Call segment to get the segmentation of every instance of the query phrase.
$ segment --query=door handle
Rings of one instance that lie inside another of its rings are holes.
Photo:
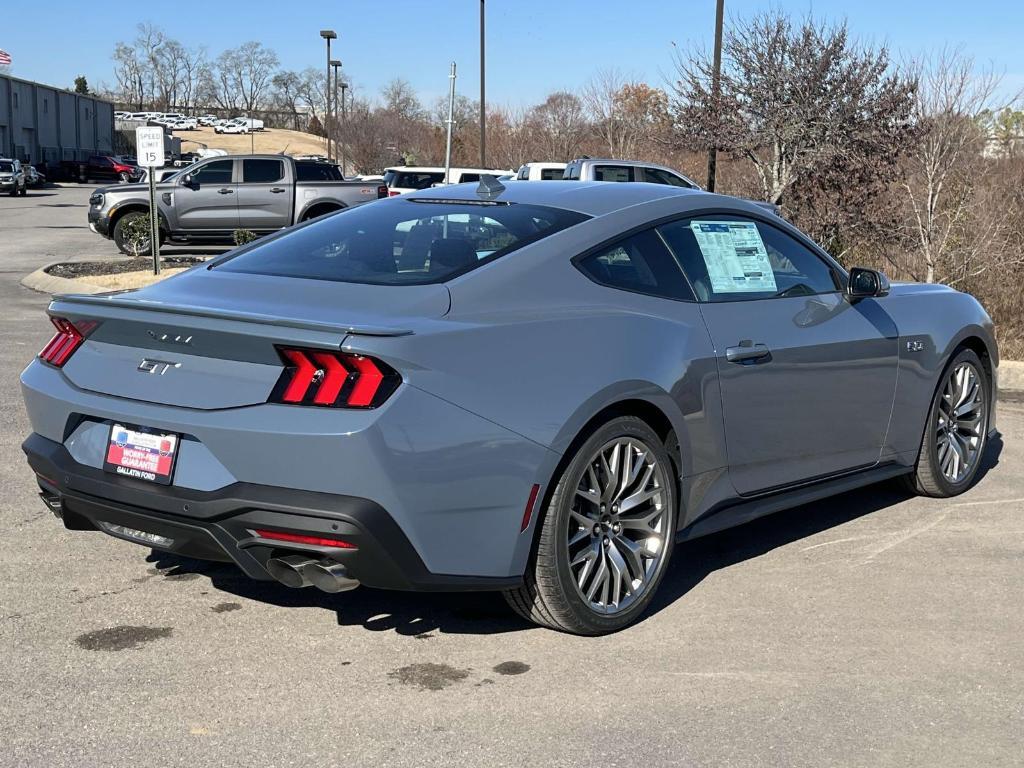
[[[233,194],[233,190],[232,190],[228,188],[223,188],[219,190],[218,189],[218,194],[224,195],[229,194]]]
[[[728,347],[726,350],[726,358],[728,362],[740,363],[751,362],[772,357],[769,349],[765,344],[757,343],[753,343],[748,340],[740,342],[739,346]]]
[[[282,188],[272,188],[270,191],[271,193],[276,194],[284,193],[286,190]]]

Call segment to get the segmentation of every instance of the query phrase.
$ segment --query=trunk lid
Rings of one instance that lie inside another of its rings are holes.
[[[393,336],[413,333],[417,321],[441,317],[448,311],[450,299],[445,285],[379,286],[210,271],[199,267],[163,282],[135,291],[85,296],[57,296],[48,310],[52,315],[100,323],[62,369],[70,381],[79,388],[103,394],[168,405],[200,409],[230,408],[266,402],[285,367],[275,347],[284,346],[339,349],[348,334]]]

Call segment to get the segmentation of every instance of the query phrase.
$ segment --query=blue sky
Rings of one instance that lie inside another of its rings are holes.
[[[133,37],[136,22],[153,22],[188,46],[205,45],[212,54],[254,38],[277,51],[283,67],[298,69],[322,63],[326,55],[317,31],[328,26],[340,33],[336,52],[357,89],[374,94],[393,77],[408,79],[428,102],[447,91],[448,62],[459,62],[458,92],[475,98],[478,90],[478,0],[244,0],[217,0],[208,3],[128,2],[105,6],[81,0],[3,0],[0,47],[13,55],[12,73],[24,78],[70,87],[76,74],[85,74],[90,83],[114,83],[109,56],[116,41]],[[710,44],[715,0],[487,0],[487,102],[522,106],[536,102],[553,89],[577,90],[597,69],[612,66],[655,85],[663,85],[672,68],[672,42],[684,46]],[[858,0],[794,0],[771,3],[798,16],[808,12],[834,21],[845,17],[857,38],[888,45],[905,56],[955,45],[1004,74],[1004,92],[1024,88],[1024,2],[1017,0]],[[744,17],[770,5],[753,0],[726,0],[726,16]],[[110,7],[110,20],[99,8]]]

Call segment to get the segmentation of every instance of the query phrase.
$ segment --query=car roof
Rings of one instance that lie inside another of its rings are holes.
[[[444,173],[445,168],[440,166],[389,166],[384,171],[419,172]],[[461,173],[463,172],[480,173],[509,173],[510,169],[479,168],[465,167],[458,167],[452,166],[449,171]]]
[[[765,215],[765,210],[751,202],[728,196],[711,194],[702,190],[641,182],[626,183],[552,180],[542,183],[522,183],[503,185],[504,189],[495,195],[485,197],[477,195],[478,183],[461,184],[416,191],[395,199],[460,200],[479,202],[486,200],[500,202],[529,204],[570,210],[596,217],[629,207],[666,198],[678,198],[681,211],[712,207],[730,208],[737,211]]]

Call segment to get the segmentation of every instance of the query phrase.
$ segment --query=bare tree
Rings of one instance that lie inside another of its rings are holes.
[[[990,69],[976,74],[973,60],[956,51],[946,50],[932,58],[926,59],[918,64],[919,89],[914,104],[914,116],[924,133],[909,156],[908,173],[902,185],[910,213],[908,225],[916,263],[900,263],[911,273],[927,282],[941,280],[955,284],[979,275],[987,270],[1022,263],[1022,255],[1008,247],[1009,231],[1005,197],[979,194],[979,181],[990,162],[984,156],[987,136],[977,117],[990,108],[1001,81]]]
[[[796,28],[781,11],[772,11],[733,25],[725,35],[719,96],[716,100],[712,86],[714,71],[712,59],[706,52],[688,55],[676,50],[677,79],[673,106],[677,143],[695,151],[715,147],[752,164],[760,178],[765,200],[779,204],[792,185],[849,153],[890,152],[893,138],[900,139],[903,127],[909,128],[915,82],[892,67],[886,47],[874,49],[851,42],[845,24],[829,25],[808,18]]]
[[[147,95],[143,73],[143,65],[133,47],[123,42],[118,42],[113,53],[114,73],[117,84],[117,98],[125,104],[134,106],[136,110],[141,111],[146,101]]]
[[[591,128],[581,100],[573,94],[563,91],[551,93],[543,102],[532,109],[528,117],[528,121],[535,140],[533,148],[539,156],[531,159],[541,159],[559,161],[570,161],[579,155],[581,145]]]
[[[405,120],[418,120],[424,117],[423,108],[411,84],[404,80],[397,78],[392,80],[383,87],[381,94],[384,103],[383,108],[397,118]]]
[[[495,166],[516,169],[523,163],[549,157],[538,148],[539,129],[530,112],[522,109],[505,108],[489,109],[488,116],[488,153]]]
[[[271,79],[279,63],[278,57],[274,51],[255,41],[250,41],[236,48],[227,50],[221,53],[216,62],[216,78],[218,101],[223,108],[230,110],[241,109],[248,113],[253,113],[261,108],[269,92]]]

